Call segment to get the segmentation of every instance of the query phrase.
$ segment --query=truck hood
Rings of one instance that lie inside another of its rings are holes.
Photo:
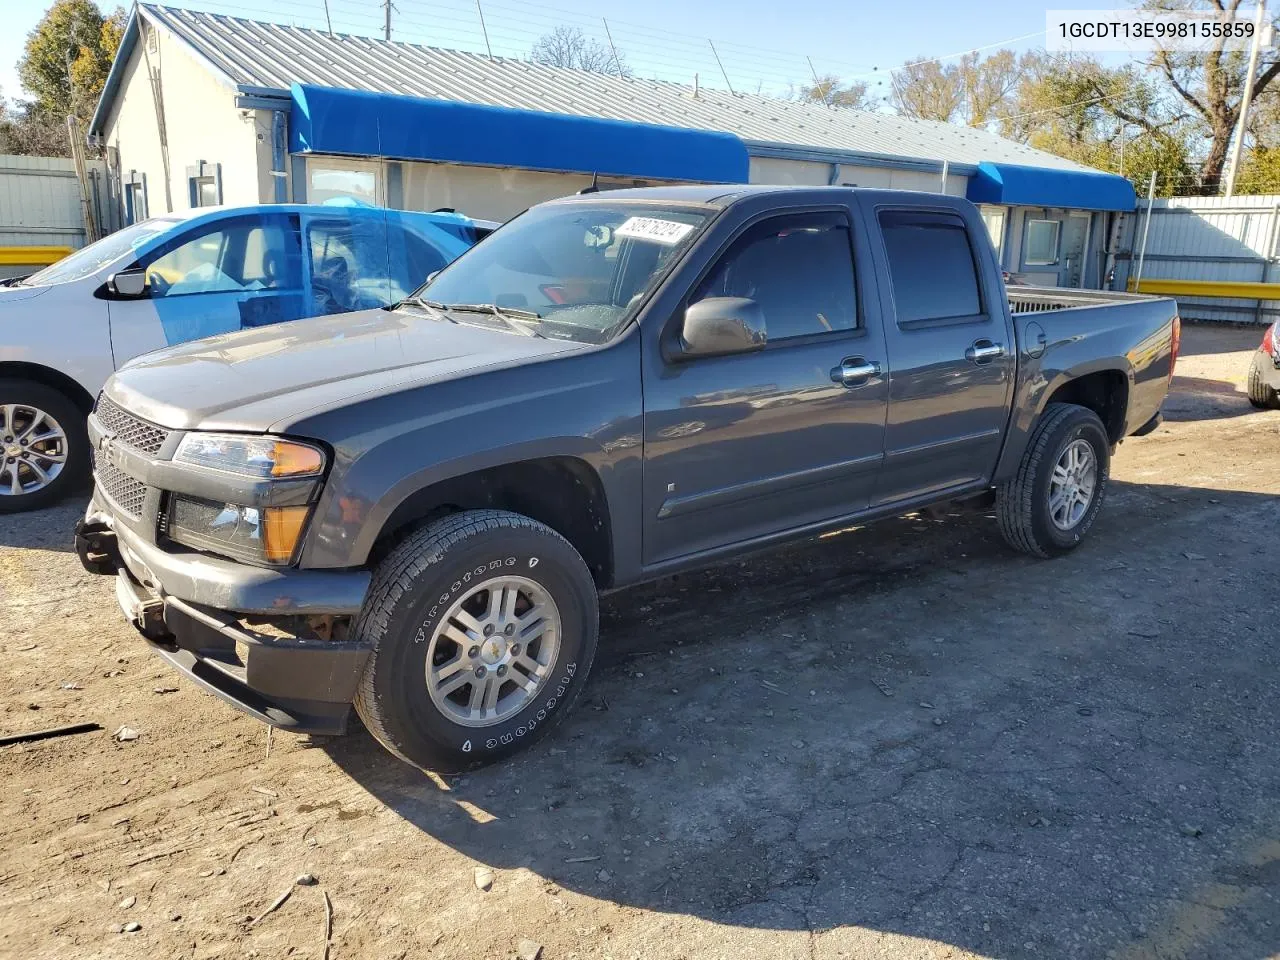
[[[280,430],[310,411],[333,408],[353,399],[393,393],[411,386],[526,362],[583,347],[575,342],[531,337],[512,331],[437,319],[417,312],[373,310],[291,322],[219,336],[157,351],[132,361],[116,373],[106,385],[106,394],[135,414],[167,428],[254,431]]]

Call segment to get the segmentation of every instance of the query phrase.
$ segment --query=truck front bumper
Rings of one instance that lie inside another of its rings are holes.
[[[351,702],[371,651],[364,643],[259,634],[241,625],[241,618],[355,614],[361,605],[371,577],[366,571],[311,571],[262,569],[195,553],[171,553],[145,543],[127,529],[114,527],[110,515],[94,503],[75,529],[75,549],[87,571],[116,577],[116,597],[124,614],[158,654],[202,688],[268,724],[300,733],[344,734]]]

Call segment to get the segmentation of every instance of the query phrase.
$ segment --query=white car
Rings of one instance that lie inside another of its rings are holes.
[[[316,205],[284,204],[202,209],[160,217],[129,226],[26,278],[0,283],[0,514],[51,504],[87,480],[92,462],[84,422],[102,385],[115,369],[134,357],[162,347],[243,328],[386,305],[402,299],[493,227],[450,212],[420,213],[341,203]]]

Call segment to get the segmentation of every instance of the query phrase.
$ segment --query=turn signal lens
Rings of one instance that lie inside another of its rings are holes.
[[[174,494],[170,507],[167,532],[170,539],[181,544],[237,560],[283,566],[292,562],[310,510],[308,506],[267,507],[261,508],[202,500]]]
[[[271,472],[272,477],[289,477],[315,475],[323,471],[325,463],[323,454],[316,448],[293,442],[283,441],[275,441],[274,446],[274,460]]]
[[[308,506],[271,507],[263,510],[264,526],[264,557],[270,564],[287,564],[292,560],[310,509]]]

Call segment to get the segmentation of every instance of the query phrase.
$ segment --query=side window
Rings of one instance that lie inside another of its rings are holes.
[[[379,219],[354,221],[327,221],[314,223],[308,231],[308,246],[311,269],[311,290],[315,314],[340,313],[386,305],[390,302],[388,270],[388,248],[385,222]]]
[[[297,289],[301,286],[300,255],[297,230],[290,217],[239,217],[209,226],[162,252],[145,266],[153,298],[224,292],[247,292]]]
[[[1026,265],[1051,265],[1058,263],[1058,250],[1060,223],[1056,220],[1038,220],[1028,220],[1025,261]]]
[[[887,254],[898,323],[903,324],[923,321],[970,317],[977,318],[982,312],[979,282],[974,254],[964,222],[958,215],[920,211],[890,211],[878,214]]]
[[[843,216],[836,214],[815,214],[770,218],[751,227],[739,237],[692,294],[690,303],[713,297],[743,297],[755,300],[763,311],[769,343],[801,336],[852,330],[858,327],[857,302],[850,230]]]
[[[390,275],[393,299],[399,300],[426,282],[428,276],[442,269],[448,262],[448,258],[432,245],[406,230],[400,230],[401,244],[390,243]],[[394,228],[389,226],[389,232]]]

